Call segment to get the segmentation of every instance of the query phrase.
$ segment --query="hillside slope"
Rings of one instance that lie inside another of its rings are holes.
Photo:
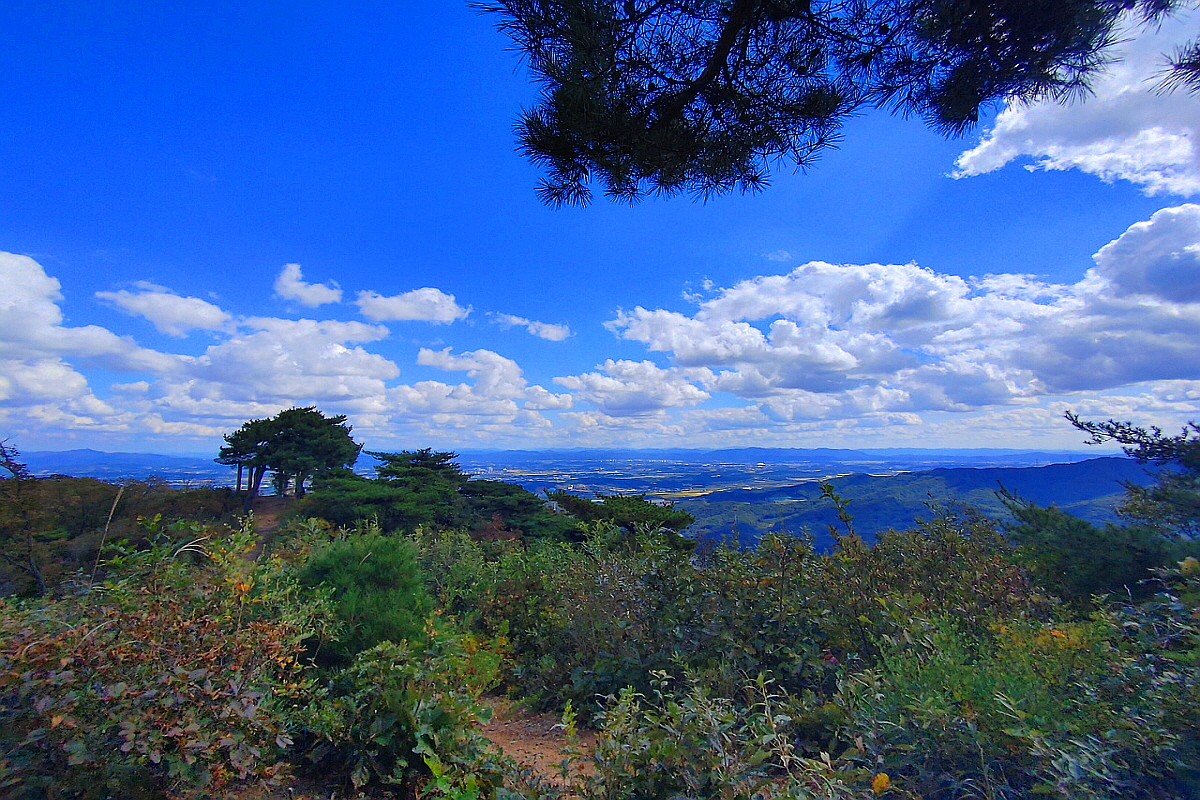
[[[857,532],[870,541],[883,529],[910,527],[917,519],[930,516],[930,506],[967,503],[990,516],[1007,519],[1007,512],[997,494],[1001,486],[1017,496],[1042,505],[1054,504],[1071,513],[1097,523],[1115,519],[1114,510],[1123,496],[1122,482],[1145,484],[1151,480],[1146,468],[1128,457],[1104,457],[1075,463],[1021,468],[943,468],[885,476],[854,474],[830,480],[842,498],[849,501]],[[748,544],[770,530],[812,533],[820,549],[833,543],[826,528],[838,522],[831,502],[821,499],[819,484],[814,480],[779,488],[716,491],[700,498],[680,500],[675,504],[698,518],[688,533],[703,539],[734,537]]]

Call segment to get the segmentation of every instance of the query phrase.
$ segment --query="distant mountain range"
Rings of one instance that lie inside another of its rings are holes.
[[[1077,516],[1098,523],[1115,520],[1114,510],[1124,497],[1123,483],[1145,484],[1153,480],[1146,467],[1127,457],[1101,457],[1074,463],[1014,468],[941,468],[888,475],[853,474],[830,479],[840,497],[849,501],[856,531],[870,541],[882,530],[910,528],[916,520],[933,516],[937,507],[965,503],[996,519],[1012,518],[997,493],[1001,487],[1017,497],[1042,505],[1053,504]],[[714,491],[701,497],[680,499],[675,503],[698,518],[690,532],[700,537],[719,539],[732,536],[748,544],[768,531],[810,532],[820,548],[831,544],[827,526],[839,524],[831,501],[822,499],[818,480],[806,480],[789,486]]]
[[[34,476],[67,475],[78,477],[91,477],[109,481],[142,480],[153,477],[162,479],[172,484],[209,482],[219,485],[232,485],[235,475],[232,468],[217,464],[211,459],[141,453],[114,453],[85,449],[63,451],[30,451],[21,453],[21,458]]]
[[[682,449],[633,450],[601,449],[562,450],[463,450],[458,453],[465,467],[531,466],[562,468],[583,463],[637,462],[645,467],[661,461],[699,465],[731,464],[820,465],[869,468],[912,469],[927,465],[986,465],[990,466],[1068,463],[1095,458],[1094,454],[1071,451],[1036,451],[993,449],[921,449],[905,448],[853,449],[817,448],[812,449],[747,447],[716,450]],[[157,477],[172,482],[182,480],[208,480],[223,484],[233,482],[234,470],[216,463],[210,458],[78,449],[63,451],[24,451],[20,455],[33,474],[40,476],[59,474],[115,480]],[[359,468],[370,471],[373,459],[362,456]]]
[[[690,532],[702,538],[734,537],[750,544],[768,530],[809,531],[823,547],[831,543],[826,527],[837,522],[831,503],[821,499],[818,478],[829,478],[849,506],[859,533],[870,539],[885,528],[909,528],[917,518],[932,516],[931,506],[950,503],[970,504],[992,517],[1008,516],[995,491],[1002,485],[1016,495],[1042,505],[1053,504],[1095,523],[1111,520],[1123,494],[1122,482],[1145,483],[1151,480],[1144,467],[1128,457],[1095,457],[1072,451],[888,449],[884,450],[739,448],[723,450],[589,450],[461,451],[459,460],[466,472],[479,477],[517,483],[536,493],[557,488],[587,496],[593,493],[643,493],[672,501],[698,518]],[[236,471],[206,458],[137,453],[113,453],[82,449],[66,451],[30,451],[21,456],[34,476],[61,474],[115,481],[157,478],[174,485],[233,485]],[[362,458],[358,469],[370,475],[373,459]]]

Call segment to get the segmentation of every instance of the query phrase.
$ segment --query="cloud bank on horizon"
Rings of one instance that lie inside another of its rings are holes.
[[[0,281],[11,288],[0,303],[0,412],[8,429],[210,437],[292,405],[315,404],[327,412],[348,413],[360,434],[373,438],[450,439],[497,444],[630,444],[766,442],[832,428],[851,434],[885,425],[926,438],[933,427],[949,438],[983,426],[1019,431],[1058,416],[1068,406],[1089,414],[1141,417],[1187,413],[1200,403],[1200,204],[1168,207],[1133,225],[1093,256],[1094,266],[1075,284],[1053,284],[1020,272],[966,279],[917,265],[804,263],[785,273],[754,276],[727,288],[711,287],[690,312],[634,307],[605,323],[614,336],[644,346],[648,359],[608,359],[585,372],[555,376],[550,386],[529,383],[516,360],[490,350],[419,349],[411,366],[377,352],[401,324],[452,324],[468,314],[452,296],[428,287],[389,298],[364,290],[354,303],[367,321],[235,316],[213,303],[149,283],[97,294],[97,300],[144,319],[168,336],[211,339],[198,355],[152,349],[98,325],[70,326],[63,319],[61,284],[30,257],[0,253]],[[310,307],[337,303],[330,285],[302,283],[298,266],[282,267],[276,293]],[[565,339],[560,328],[495,312],[498,325],[521,325],[550,342]],[[400,380],[413,365],[464,376],[465,380]],[[98,386],[96,373],[119,377]]]
[[[1200,410],[1200,205],[1180,201],[1200,194],[1200,99],[1154,91],[1159,59],[1200,17],[1197,13],[1153,31],[1132,32],[1127,57],[1102,79],[1087,102],[1009,106],[976,145],[958,156],[953,177],[966,180],[1025,160],[1029,170],[1074,170],[1179,199],[1127,227],[1091,256],[1093,265],[1076,282],[1052,282],[1021,269],[969,278],[936,270],[937,265],[801,262],[781,248],[768,254],[774,271],[683,294],[687,307],[614,309],[605,324],[614,350],[640,349],[640,355],[573,362],[566,356],[580,323],[542,322],[488,306],[486,287],[464,299],[430,285],[388,296],[368,287],[344,289],[338,281],[309,282],[298,263],[283,264],[273,283],[274,296],[297,314],[248,316],[148,280],[94,292],[95,304],[147,322],[167,339],[152,347],[111,325],[70,325],[63,312],[63,284],[34,257],[0,251],[0,428],[34,442],[186,440],[202,450],[247,419],[269,416],[288,406],[315,404],[327,413],[344,413],[372,447],[817,445],[834,433],[847,445],[879,444],[878,431],[886,427],[889,446],[972,446],[999,440],[1014,446],[1061,445],[1062,411],[1172,426]],[[485,348],[455,350],[437,337],[469,324],[526,331],[530,344],[516,356]],[[550,378],[531,382],[518,358],[533,358],[530,348],[560,366]]]

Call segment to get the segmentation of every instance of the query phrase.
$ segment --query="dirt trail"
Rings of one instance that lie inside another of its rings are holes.
[[[249,560],[257,560],[262,554],[274,536],[275,532],[280,526],[280,521],[294,500],[288,497],[269,496],[265,497],[259,496],[254,499],[251,507],[254,517],[254,530],[258,537],[258,543],[248,556]]]
[[[483,727],[482,733],[521,766],[531,768],[545,777],[550,783],[563,784],[560,765],[565,755],[564,750],[567,746],[563,728],[558,719],[550,715],[520,712],[512,708],[507,701],[497,698],[485,698],[485,702],[493,711],[492,719]],[[580,730],[578,734],[578,748],[588,754],[595,746],[595,736],[590,731]],[[585,763],[576,767],[587,773],[590,765]]]
[[[255,498],[252,505],[255,523],[255,530],[261,535],[269,534],[279,527],[280,518],[284,515],[293,501],[291,497],[261,496]]]
[[[492,711],[491,720],[482,727],[482,733],[506,754],[523,767],[532,768],[549,782],[562,785],[561,764],[567,744],[563,728],[558,718],[547,714],[534,714],[517,710],[506,700],[499,698],[484,698],[484,702]],[[257,558],[280,526],[280,521],[295,500],[289,497],[256,497],[252,506],[255,530],[259,537],[259,544],[249,557]],[[288,794],[289,798],[325,797],[325,793],[310,786],[300,789],[304,782],[294,785]],[[596,743],[593,732],[582,730],[578,734],[578,747],[584,753],[590,753]],[[271,798],[282,797],[281,793],[270,792],[260,795],[250,795],[245,798]],[[590,764],[584,763],[575,767],[586,773],[590,772]]]

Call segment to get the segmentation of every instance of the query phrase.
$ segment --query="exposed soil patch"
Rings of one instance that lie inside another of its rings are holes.
[[[481,729],[484,735],[521,766],[531,768],[553,783],[563,784],[560,764],[566,755],[564,751],[568,746],[562,725],[556,717],[545,714],[531,714],[515,710],[505,699],[485,697],[484,701],[493,711],[492,719]],[[579,730],[577,747],[586,755],[595,747],[595,736],[591,731]],[[582,762],[574,767],[586,774],[590,771],[590,763]]]
[[[280,520],[294,501],[292,497],[260,496],[254,499],[252,506],[254,516],[256,532],[264,536],[272,532],[279,527]]]
[[[252,560],[257,560],[274,538],[276,532],[280,525],[280,520],[287,512],[294,500],[290,497],[270,496],[254,498],[251,508],[254,516],[254,530],[258,537],[258,543],[248,556]]]

